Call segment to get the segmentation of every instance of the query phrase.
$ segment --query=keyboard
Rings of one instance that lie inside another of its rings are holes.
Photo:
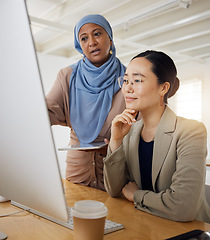
[[[31,208],[29,208],[16,202],[12,201],[11,200],[11,204],[18,207],[42,217],[47,219],[51,221],[61,225],[70,229],[73,230],[73,218],[71,212],[71,207],[68,207],[69,214],[69,218],[68,222],[65,222],[61,220],[56,219],[40,212],[35,210]],[[122,224],[111,221],[106,219],[105,224],[104,234],[106,234],[120,230],[120,229],[124,229],[124,227]]]
[[[106,219],[105,221],[105,225],[104,234],[107,234],[112,232],[117,231],[121,229],[124,229],[124,226],[122,224],[111,221]],[[69,224],[71,229],[73,229],[73,218],[71,214],[71,207],[68,207],[70,219],[69,218],[68,224]]]

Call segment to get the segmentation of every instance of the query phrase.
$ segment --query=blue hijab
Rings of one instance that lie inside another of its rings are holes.
[[[72,127],[81,143],[91,143],[97,138],[111,109],[113,96],[119,89],[117,78],[124,75],[125,67],[116,56],[116,51],[113,43],[112,48],[113,54],[110,54],[109,60],[99,67],[94,66],[85,56],[85,61],[82,59],[70,66],[73,70],[70,80],[69,93],[70,119]],[[89,15],[82,18],[76,25],[74,31],[74,40],[75,48],[81,53],[83,52],[79,41],[78,34],[82,26],[87,23],[93,23],[101,26],[108,33],[109,37],[113,42],[113,38],[111,26],[103,16],[99,15]]]

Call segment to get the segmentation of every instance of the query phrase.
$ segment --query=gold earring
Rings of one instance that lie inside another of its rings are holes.
[[[113,53],[112,49],[112,45],[111,45],[109,53],[112,55]]]
[[[164,96],[161,96],[160,99],[160,106],[163,106],[164,104]]]
[[[85,62],[85,56],[82,52],[83,61]]]

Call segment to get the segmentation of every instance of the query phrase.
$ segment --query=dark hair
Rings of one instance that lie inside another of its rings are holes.
[[[167,99],[171,97],[175,94],[179,87],[179,80],[177,77],[177,70],[175,65],[172,59],[166,54],[162,52],[158,51],[151,50],[147,50],[147,51],[141,53],[133,57],[131,61],[136,58],[143,57],[150,61],[152,64],[152,72],[157,76],[159,84],[163,84],[165,82],[169,82],[170,86],[169,91],[165,94],[164,98],[164,102],[167,103]]]

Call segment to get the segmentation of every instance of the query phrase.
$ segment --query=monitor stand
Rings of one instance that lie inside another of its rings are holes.
[[[7,239],[7,235],[4,233],[0,231],[0,240],[2,240]]]

